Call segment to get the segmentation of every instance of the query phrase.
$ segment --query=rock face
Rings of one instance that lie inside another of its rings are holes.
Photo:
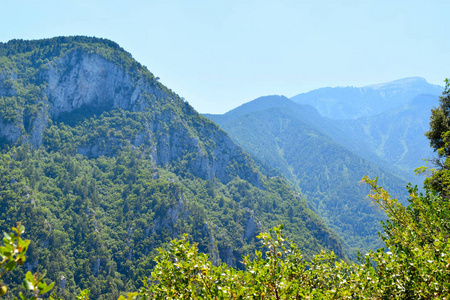
[[[44,132],[46,128],[48,125],[48,111],[44,109],[41,109],[38,113],[32,124],[31,128],[33,128],[28,138],[28,142],[37,148],[41,146],[43,141]]]
[[[159,99],[163,99],[167,98],[167,94],[157,88],[152,88],[148,85],[143,84],[143,79],[133,81],[130,75],[124,69],[96,54],[86,53],[81,50],[77,50],[51,63],[47,73],[43,76],[48,78],[48,86],[46,90],[46,94],[50,103],[50,115],[55,118],[62,112],[70,112],[85,106],[95,107],[131,109],[138,100],[142,100],[142,92],[155,95]]]
[[[10,141],[14,143],[18,140],[22,133],[19,127],[13,124],[3,122],[3,120],[0,121],[2,121],[0,124],[0,136],[5,138]]]
[[[12,121],[0,114],[0,136],[12,143],[28,142],[36,148],[41,147],[49,124],[62,122],[76,126],[74,119],[83,116],[87,119],[94,113],[98,116],[104,112],[119,109],[133,113],[131,117],[139,120],[140,125],[134,125],[137,132],[132,136],[124,136],[128,143],[136,147],[145,146],[145,151],[150,154],[155,164],[164,166],[174,164],[188,157],[187,169],[195,175],[204,179],[217,179],[226,183],[237,175],[259,187],[259,176],[252,166],[252,160],[229,137],[214,124],[201,116],[177,95],[159,83],[155,77],[120,48],[115,50],[108,56],[80,47],[72,47],[72,49],[50,59],[44,64],[35,67],[36,73],[33,77],[25,71],[15,73],[0,69],[0,96],[8,97],[13,102],[25,99],[18,117]],[[124,145],[124,139],[107,138],[100,136],[95,139],[87,140],[76,145],[77,152],[90,157],[97,157],[103,155],[115,155],[114,150]],[[35,89],[23,92],[25,83]],[[32,98],[36,94],[40,96]]]

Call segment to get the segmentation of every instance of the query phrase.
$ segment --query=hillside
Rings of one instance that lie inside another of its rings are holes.
[[[240,268],[242,254],[251,254],[260,246],[255,237],[260,231],[282,223],[307,258],[323,249],[333,250],[339,257],[346,257],[338,238],[308,206],[302,195],[280,178],[269,178],[261,174],[251,157],[232,141],[229,136],[216,125],[200,115],[176,94],[158,82],[157,78],[115,43],[109,40],[85,37],[60,37],[33,41],[14,40],[0,45],[0,123],[1,153],[0,230],[6,231],[19,220],[25,224],[31,244],[25,268],[6,280],[17,283],[26,270],[47,270],[49,278],[59,284],[55,291],[64,298],[73,298],[79,289],[89,288],[93,299],[116,298],[119,292],[134,290],[140,285],[139,279],[150,271],[157,248],[183,233],[189,233],[191,240],[199,243],[200,250],[209,253],[214,264],[222,262]]]
[[[319,89],[290,98],[298,104],[307,104],[316,108],[322,117],[332,119],[334,127],[347,136],[351,138],[356,147],[346,144],[341,144],[361,156],[399,175],[420,186],[423,178],[413,176],[415,168],[425,164],[424,159],[431,159],[435,156],[424,134],[428,129],[431,109],[437,105],[443,87],[430,84],[423,78],[413,77],[385,83],[372,85],[360,88],[354,87],[325,88]],[[334,137],[334,131],[324,130],[329,135]]]
[[[384,112],[374,116],[364,117],[352,120],[343,120],[339,122],[339,127],[350,135],[355,136],[362,140],[371,150],[394,166],[410,174],[414,174],[414,169],[425,164],[423,159],[431,159],[434,155],[428,140],[424,134],[428,129],[430,117],[432,108],[438,106],[439,97],[432,95],[418,95],[410,100],[403,106],[394,110]]]
[[[282,96],[269,96],[256,99],[223,115],[205,115],[217,123],[239,144],[257,159],[280,171],[285,177],[294,182],[314,205],[315,209],[328,225],[339,233],[354,255],[359,251],[380,246],[377,233],[381,230],[380,221],[384,217],[372,208],[366,199],[367,190],[359,186],[359,182],[364,175],[379,177],[379,181],[399,196],[403,196],[402,190],[406,185],[406,181],[390,173],[342,146],[342,138],[346,135],[334,127],[318,114],[312,107],[299,105]],[[341,139],[341,143],[337,143],[335,139]],[[329,135],[331,130],[336,136]]]

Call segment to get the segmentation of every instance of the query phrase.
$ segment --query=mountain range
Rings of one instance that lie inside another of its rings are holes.
[[[357,185],[363,175],[378,177],[380,182],[403,200],[405,196],[402,192],[408,181],[414,184],[420,183],[421,178],[414,176],[414,169],[424,164],[423,159],[431,158],[433,154],[424,133],[428,128],[428,122],[432,107],[438,104],[438,94],[444,88],[429,84],[423,78],[408,78],[388,83],[359,88],[325,88],[298,95],[289,99],[283,96],[267,96],[256,99],[222,115],[204,115],[218,124],[240,145],[254,157],[262,169],[271,174],[276,174],[266,165],[274,168],[303,191],[321,217],[340,235],[355,258],[356,252],[369,247],[374,249],[380,245],[376,233],[380,228],[380,221],[385,217],[371,209],[369,203],[363,201],[366,191]]]
[[[430,95],[439,96],[444,91],[442,86],[429,84],[426,80],[420,77],[411,77],[384,83],[371,85],[363,87],[330,87],[317,89],[306,93],[302,93],[289,98],[296,103],[310,105],[316,108],[322,116],[337,120],[348,119],[354,119],[371,116],[401,108],[418,95]]]
[[[72,299],[82,289],[90,289],[92,299],[117,298],[120,293],[135,290],[142,285],[140,279],[149,274],[160,247],[166,248],[171,240],[186,234],[217,265],[223,263],[242,269],[242,255],[253,256],[259,247],[258,234],[282,223],[307,260],[323,249],[333,251],[339,258],[355,260],[356,252],[378,247],[377,233],[385,216],[374,210],[365,198],[369,189],[358,185],[363,175],[375,177],[402,201],[404,188],[419,160],[431,154],[421,133],[428,128],[427,119],[442,89],[418,77],[360,88],[325,88],[288,98],[281,96],[260,97],[223,115],[202,115],[173,91],[161,84],[155,76],[115,42],[98,38],[75,36],[28,41],[12,40],[0,45],[0,230],[7,231],[19,221],[26,226],[26,236],[31,242],[24,267],[3,279],[10,284],[20,282],[26,271],[47,271],[49,279],[56,282],[55,293],[62,298]]]
[[[378,176],[382,182],[399,193],[406,183],[403,179],[393,175],[347,149],[315,126],[314,122],[307,121],[313,116],[322,118],[312,107],[299,105],[282,96],[270,96],[257,99],[221,116],[205,115],[217,123],[232,136],[234,140],[259,161],[261,161],[277,170],[298,187],[306,196],[320,216],[340,235],[355,259],[357,252],[369,248],[376,248],[381,245],[376,233],[381,229],[380,222],[384,217],[372,208],[369,201],[365,199],[367,189],[359,186],[359,182],[364,175]],[[343,136],[343,132],[334,131],[334,133]],[[320,123],[326,128],[326,123]]]

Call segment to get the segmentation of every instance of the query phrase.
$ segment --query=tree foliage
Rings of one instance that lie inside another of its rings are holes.
[[[432,160],[432,162],[436,168],[423,168],[418,170],[421,172],[429,171],[430,175],[426,180],[426,181],[434,190],[442,195],[446,199],[448,199],[450,195],[450,162],[449,158],[450,152],[450,82],[447,78],[445,81],[446,85],[443,93],[440,99],[440,103],[439,107],[432,109],[432,114],[430,118],[430,130],[426,132],[426,135],[430,141],[430,146],[438,153],[438,158]]]
[[[197,245],[188,243],[186,236],[182,239],[172,241],[168,250],[160,249],[155,266],[150,278],[144,278],[144,288],[129,296],[147,299],[447,299],[450,292],[450,206],[448,201],[442,202],[441,197],[426,184],[424,194],[418,193],[417,188],[409,188],[410,203],[407,208],[393,198],[373,180],[364,176],[363,181],[371,187],[371,196],[373,203],[388,214],[389,219],[384,225],[384,233],[381,237],[386,247],[368,253],[360,258],[359,264],[345,262],[337,259],[333,253],[322,252],[310,260],[304,259],[298,247],[293,242],[287,242],[282,232],[283,226],[275,227],[268,233],[259,234],[264,249],[256,251],[254,260],[243,256],[244,270],[236,270],[226,265],[214,266],[205,254],[198,253]]]
[[[22,266],[26,260],[26,253],[31,240],[22,240],[21,235],[25,232],[25,227],[19,222],[17,227],[12,227],[13,233],[4,233],[3,242],[4,246],[0,247],[0,278],[7,273],[13,271],[18,265]],[[34,275],[28,270],[23,281],[23,285],[27,290],[31,291],[32,296],[28,299],[24,294],[20,293],[20,298],[23,300],[35,300],[44,294],[48,293],[54,286],[54,282],[48,284],[43,281],[45,274],[39,274],[37,271]],[[0,297],[5,296],[8,290],[7,286],[4,282],[0,281]]]
[[[159,248],[155,260],[156,264],[149,277],[142,277],[142,289],[118,297],[122,300],[130,299],[448,299],[450,292],[450,202],[442,201],[442,197],[425,184],[425,193],[419,193],[417,189],[409,187],[410,204],[406,207],[393,198],[373,180],[365,176],[362,180],[371,187],[370,196],[375,204],[388,215],[389,220],[383,224],[384,233],[381,237],[387,247],[369,252],[360,258],[360,263],[349,263],[339,259],[331,252],[322,251],[311,259],[305,259],[296,244],[285,238],[282,224],[258,236],[262,243],[261,250],[256,250],[253,257],[247,255],[242,258],[244,269],[236,269],[225,264],[215,265],[207,254],[199,252],[198,244],[190,242],[188,236],[171,241],[165,249]],[[25,286],[36,293],[48,291],[54,284],[38,286],[40,281],[27,272]],[[5,250],[30,243],[21,241],[19,235],[6,235],[4,242],[11,246],[0,248],[5,258]],[[88,299],[89,291],[83,291],[76,299]],[[11,260],[17,262],[24,259],[22,253]],[[11,244],[10,239],[19,241]]]
[[[430,141],[430,144],[433,149],[439,153],[439,156],[443,156],[448,157],[450,154],[450,149],[446,143],[443,135],[450,130],[450,83],[448,79],[445,80],[446,85],[443,93],[440,99],[440,103],[439,107],[432,109],[432,114],[430,118],[430,130],[426,132],[425,136],[426,135]]]
[[[18,284],[25,275],[27,269],[42,272],[46,271],[50,280],[57,283],[54,290],[60,297],[71,299],[83,289],[90,289],[92,298],[97,299],[116,297],[122,292],[136,290],[141,284],[139,278],[149,274],[155,264],[156,248],[167,249],[170,241],[188,232],[190,242],[197,242],[200,252],[208,253],[213,264],[225,263],[238,269],[243,269],[242,255],[252,256],[261,243],[255,237],[263,230],[281,222],[285,223],[287,231],[303,251],[304,257],[311,258],[324,247],[336,248],[337,256],[344,257],[334,236],[308,208],[304,200],[279,178],[262,178],[260,189],[241,179],[236,179],[226,184],[184,175],[189,173],[178,168],[178,174],[156,166],[141,153],[130,148],[117,152],[116,157],[100,157],[93,160],[83,156],[36,150],[23,146],[13,147],[0,156],[0,184],[3,188],[0,192],[0,229],[7,232],[11,222],[23,221],[31,241],[25,266],[6,276],[5,280],[11,287],[11,292],[16,295],[20,290]],[[60,284],[63,277],[66,286]]]
[[[142,111],[113,108],[105,112],[100,106],[86,118],[84,109],[49,121],[50,126],[44,130],[43,145],[35,150],[25,141],[42,105],[46,83],[40,75],[52,60],[74,51],[94,53],[125,68],[128,75],[139,77],[143,71],[149,84],[159,85],[153,75],[142,68],[114,43],[99,39],[73,37],[27,42],[16,40],[0,46],[0,67],[6,71],[0,74],[5,96],[0,97],[0,117],[8,126],[19,125],[23,140],[4,142],[0,157],[0,230],[9,231],[11,223],[22,221],[30,235],[30,241],[21,240],[23,225],[13,228],[14,234],[4,234],[4,247],[0,247],[1,291],[7,298],[25,289],[33,300],[52,289],[56,296],[68,299],[109,299],[113,298],[170,299],[351,299],[355,298],[384,299],[442,299],[449,296],[450,265],[449,236],[450,210],[443,190],[449,186],[446,173],[432,173],[444,175],[439,188],[430,181],[426,181],[424,194],[409,188],[410,204],[406,208],[369,178],[363,179],[371,186],[373,202],[390,218],[384,225],[385,235],[381,236],[387,248],[369,252],[356,264],[347,262],[338,239],[310,209],[302,195],[278,177],[270,178],[263,176],[244,152],[228,152],[214,145],[232,143],[217,127],[197,114],[175,94],[161,87],[169,95],[161,102],[148,95],[148,107]],[[199,175],[200,154],[208,158],[205,163],[216,162],[215,156],[228,157],[224,180]],[[281,225],[264,234],[265,229],[284,222],[288,233],[295,242],[287,241]],[[440,153],[445,158],[449,133],[442,132],[443,149]],[[151,136],[145,143],[134,143],[141,133]],[[181,155],[168,159],[177,148]],[[46,274],[53,283],[38,274]],[[321,251],[334,248],[335,253]],[[16,284],[25,278],[23,286]],[[197,141],[194,148],[189,142]]]

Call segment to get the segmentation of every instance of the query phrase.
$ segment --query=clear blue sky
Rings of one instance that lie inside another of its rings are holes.
[[[222,113],[260,96],[272,94],[291,96],[317,88],[328,86],[361,86],[413,76],[420,76],[435,84],[443,85],[443,79],[450,76],[450,40],[447,35],[450,25],[450,1],[446,0],[392,0],[356,1],[346,0],[298,1],[280,0],[236,1],[232,0],[178,1],[129,0],[125,1],[67,0],[7,0],[1,2],[0,21],[0,42],[6,42],[13,38],[34,39],[66,35],[86,35],[106,38],[116,41],[154,74],[160,77],[160,81],[190,102],[199,112]]]

